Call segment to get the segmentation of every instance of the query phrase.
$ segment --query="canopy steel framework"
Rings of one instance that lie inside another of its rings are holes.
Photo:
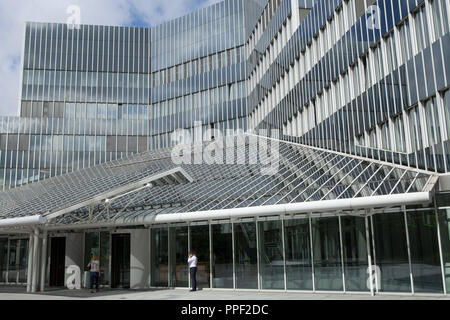
[[[352,203],[359,199],[360,205],[366,203],[372,207],[384,207],[404,204],[411,204],[428,202],[438,176],[425,171],[343,154],[278,140],[246,134],[218,139],[201,145],[189,146],[194,159],[207,148],[223,151],[215,164],[175,164],[172,160],[172,148],[139,154],[56,177],[0,193],[0,229],[2,219],[13,219],[34,216],[43,216],[45,223],[42,227],[52,229],[82,226],[86,228],[105,225],[140,225],[146,223],[177,220],[176,215],[194,220],[219,218],[231,211],[233,215],[252,214],[262,210],[267,213],[280,214],[280,206],[288,205],[303,213],[300,207],[315,211],[352,209]],[[272,175],[264,175],[266,165],[261,162],[261,151],[253,152],[261,142],[266,145],[265,153],[276,143],[275,156],[277,168]],[[230,153],[234,160],[233,164],[226,164]],[[340,200],[340,205],[335,208],[330,203]]]

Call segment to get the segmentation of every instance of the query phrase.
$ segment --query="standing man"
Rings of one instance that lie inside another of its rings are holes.
[[[194,252],[192,251],[190,251],[188,261],[188,263],[190,271],[190,275],[192,283],[192,289],[189,291],[196,291],[197,287],[196,282],[197,264],[197,258]]]
[[[87,267],[90,268],[90,287],[91,293],[94,293],[93,289],[94,281],[97,293],[99,290],[99,280],[100,274],[99,261],[98,256],[94,255],[92,255],[90,262]]]

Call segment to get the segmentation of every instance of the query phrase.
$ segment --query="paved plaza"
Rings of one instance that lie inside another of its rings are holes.
[[[45,293],[27,294],[24,287],[0,287],[0,300],[450,300],[450,296],[438,295],[408,295],[380,294],[373,297],[368,294],[347,294],[325,293],[277,292],[251,291],[215,290],[202,290],[195,292],[190,292],[186,289],[123,290],[105,289],[97,293],[90,293],[90,291],[85,289],[80,290],[48,289]]]

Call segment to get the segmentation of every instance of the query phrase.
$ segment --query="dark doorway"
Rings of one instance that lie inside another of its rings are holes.
[[[65,271],[65,255],[66,241],[65,237],[58,237],[56,238],[51,238],[51,249],[50,254],[51,252],[50,263],[50,278],[49,285],[52,287],[64,287]]]
[[[112,234],[112,243],[111,266],[111,288],[130,288],[130,234]]]

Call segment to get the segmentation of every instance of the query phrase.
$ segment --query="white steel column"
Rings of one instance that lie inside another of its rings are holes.
[[[6,284],[9,284],[9,272],[10,256],[11,244],[11,240],[9,237],[8,241],[7,250],[7,259],[6,264],[7,268],[6,272],[5,279]]]
[[[371,252],[373,255],[373,262],[375,266],[377,266],[376,249],[374,228],[373,225],[373,216],[370,216],[370,228],[372,236],[371,237],[372,245],[373,251]],[[378,268],[376,268],[375,273],[375,290],[378,295],[380,289],[382,289],[379,286],[378,272]],[[370,248],[370,243],[369,246]],[[380,284],[381,286],[381,281]]]
[[[260,254],[259,249],[260,251],[259,234],[259,224],[256,218],[255,217],[256,229],[256,238],[257,252],[256,250],[257,256],[257,267],[258,285],[258,290],[261,290],[262,285],[261,284],[262,280],[261,280],[260,261]]]
[[[42,246],[41,257],[41,266],[40,291],[43,292],[44,292],[45,288],[46,278],[46,272],[47,252],[47,231],[44,231],[43,236]]]
[[[284,290],[287,291],[287,276],[286,271],[287,273],[286,266],[286,260],[285,237],[285,232],[284,227],[285,229],[284,222],[285,222],[284,217],[281,217],[282,237],[283,256],[283,260],[284,278]]]
[[[29,243],[28,255],[27,272],[27,292],[31,292],[32,280],[33,260],[33,259],[34,237],[32,232],[30,232]]]
[[[109,238],[109,246],[110,248],[108,258],[108,267],[109,279],[105,279],[105,280],[109,280],[110,285],[111,285],[112,279],[112,235],[114,235],[110,231],[108,236]],[[99,246],[100,244],[100,232],[99,234]],[[100,254],[100,247],[99,250],[98,254]],[[85,239],[86,237],[86,232],[84,237]],[[100,281],[100,279],[98,280]],[[100,286],[100,282],[99,283]]]
[[[340,245],[341,263],[342,272],[343,290],[344,294],[346,292],[345,275],[344,253],[343,247],[342,232],[341,218],[339,215],[338,217],[339,231]]]
[[[374,296],[373,279],[373,275],[372,262],[370,246],[370,235],[369,231],[368,218],[367,213],[364,219],[365,219],[366,239],[366,243],[368,259],[369,274],[370,290],[371,295]]]
[[[235,244],[234,227],[234,223],[235,222],[231,221],[232,233],[232,249],[233,271],[233,289],[236,290],[236,276],[235,259]]]
[[[406,208],[402,208],[404,216],[404,222],[406,234],[407,247],[408,259],[409,265],[410,277],[411,291],[413,295],[414,293],[414,283],[413,279],[412,266],[410,248],[410,243],[408,226],[407,219],[407,215],[405,209]]]
[[[311,258],[312,276],[312,284],[313,292],[315,292],[315,280],[314,257],[314,247],[313,242],[312,223],[312,218],[310,213],[309,216],[309,230],[310,240]]]
[[[148,285],[148,289],[152,287],[152,278],[153,268],[152,261],[153,263],[152,256],[152,248],[153,242],[152,235],[152,229],[150,228],[148,228],[149,240],[148,244],[149,254],[149,260],[148,258],[149,268]]]
[[[192,249],[191,248],[191,227],[192,226],[188,225],[188,248],[189,254]],[[190,269],[188,268],[189,269],[188,274],[188,288],[192,289],[191,282]],[[168,229],[169,231],[169,228]]]
[[[31,292],[34,292],[33,293],[37,291],[38,277],[38,271],[39,267],[38,263],[39,255],[39,229],[35,227],[34,231],[34,235],[33,256],[33,260],[32,269],[33,267],[32,274],[32,283]]]
[[[170,227],[167,227],[168,243],[168,251],[167,249],[168,255],[168,286],[169,288],[172,287],[172,283],[171,267],[173,262],[171,258],[171,252],[172,254],[171,245],[171,239],[170,241],[172,231]],[[174,285],[173,285],[174,288],[176,286]],[[189,273],[190,275],[190,271],[189,269]],[[173,227],[172,229],[174,229]]]
[[[213,251],[212,232],[212,228],[211,221],[209,221],[209,245],[210,251],[209,249],[210,257],[210,287],[212,290],[213,286],[213,272],[212,274],[213,266]]]

